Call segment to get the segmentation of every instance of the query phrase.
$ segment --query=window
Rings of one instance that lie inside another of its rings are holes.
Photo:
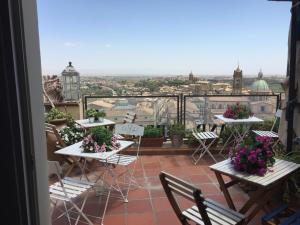
[[[261,112],[265,112],[265,106],[261,106],[260,109]]]

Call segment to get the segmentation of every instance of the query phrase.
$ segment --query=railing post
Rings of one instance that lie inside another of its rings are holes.
[[[185,94],[183,97],[183,123],[185,129],[186,127],[186,100],[187,96]]]

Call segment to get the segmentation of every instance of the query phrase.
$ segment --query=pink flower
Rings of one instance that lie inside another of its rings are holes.
[[[100,151],[103,152],[107,151],[106,150],[106,144],[104,143],[101,147]]]

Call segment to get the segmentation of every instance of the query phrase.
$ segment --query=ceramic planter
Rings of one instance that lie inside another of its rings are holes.
[[[89,122],[90,123],[94,123],[95,122],[95,118],[94,117],[90,117],[88,118]]]

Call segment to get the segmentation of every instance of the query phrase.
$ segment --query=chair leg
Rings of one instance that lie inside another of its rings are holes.
[[[80,212],[83,213],[82,211],[86,203],[87,197],[88,197],[88,193],[86,193],[86,195],[82,204],[81,209],[80,207]],[[77,217],[77,219],[75,223],[75,225],[77,225],[79,221],[80,215],[81,215],[80,213]],[[88,220],[87,222],[89,222]]]
[[[217,163],[217,161],[209,150],[209,149],[211,146],[216,140],[217,139],[215,139],[211,141],[211,143],[206,146],[205,143],[201,142],[200,143],[202,146],[204,150],[200,155],[198,159],[196,160],[195,165],[199,162],[199,160],[206,154],[204,153],[208,153],[215,162]]]
[[[93,224],[81,210],[77,205],[72,202],[72,203],[74,207],[78,212],[78,214],[79,212],[81,216],[86,220],[89,225],[93,225]]]
[[[71,222],[68,210],[66,204],[65,200],[64,202],[63,200],[65,211],[66,214],[68,219],[69,225],[71,225]]]

